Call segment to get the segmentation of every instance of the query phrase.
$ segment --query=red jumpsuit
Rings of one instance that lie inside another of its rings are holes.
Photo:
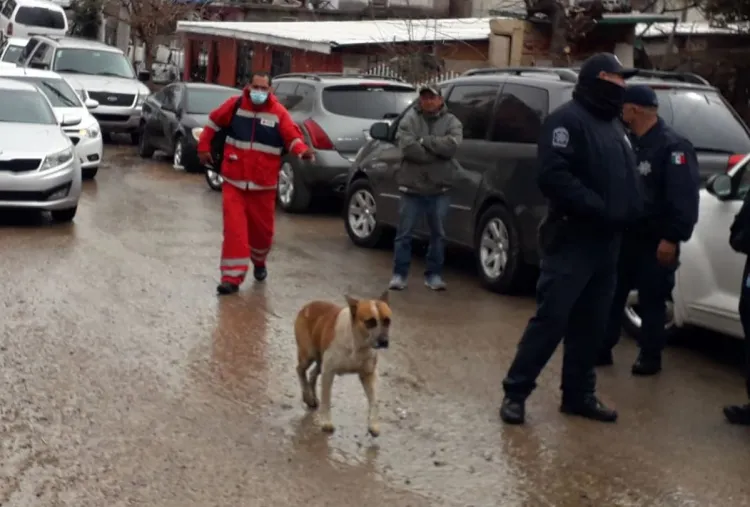
[[[198,152],[210,152],[211,141],[217,130],[231,128],[226,139],[222,169],[223,183],[223,221],[224,227],[221,264],[222,281],[240,285],[245,278],[250,262],[255,266],[264,266],[271,247],[274,231],[276,192],[283,149],[292,154],[298,155],[308,150],[302,133],[285,108],[270,93],[267,102],[259,106],[252,104],[246,89],[242,94],[240,107],[233,118],[232,114],[237,98],[231,98],[210,114],[208,123],[203,130],[198,143]]]

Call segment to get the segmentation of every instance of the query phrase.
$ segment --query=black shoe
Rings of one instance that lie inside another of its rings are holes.
[[[264,281],[267,277],[268,273],[267,268],[264,266],[255,266],[253,272],[254,277],[256,281],[260,282]]]
[[[499,412],[501,420],[507,424],[517,425],[525,423],[525,403],[505,397],[500,408]]]
[[[563,400],[560,410],[562,413],[580,416],[589,419],[602,422],[616,422],[618,415],[616,411],[607,407],[594,396],[590,395],[578,401]]]
[[[613,365],[613,356],[611,351],[607,351],[605,352],[600,352],[598,356],[596,361],[595,366],[609,366]]]
[[[239,285],[228,282],[221,282],[217,287],[217,293],[220,295],[227,295],[236,293],[239,289]]]
[[[631,374],[638,376],[650,376],[655,375],[661,371],[661,358],[649,358],[639,355],[636,361],[631,368]]]
[[[750,403],[745,405],[733,405],[724,407],[723,412],[728,422],[732,424],[750,426]]]

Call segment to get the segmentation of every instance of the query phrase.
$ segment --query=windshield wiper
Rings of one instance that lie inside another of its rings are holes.
[[[55,72],[73,73],[91,75],[94,73],[82,71],[78,69],[67,68],[63,68],[61,69],[55,69]]]
[[[121,74],[109,72],[98,72],[94,74],[96,75],[105,76],[115,77],[126,78],[130,78],[127,76],[125,76]]]
[[[53,91],[58,98],[64,103],[68,105],[68,107],[78,107],[77,104],[69,99],[68,97],[55,87],[47,82],[42,81],[41,84],[48,89]]]

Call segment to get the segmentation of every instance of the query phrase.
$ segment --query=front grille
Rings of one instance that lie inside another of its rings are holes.
[[[0,191],[0,201],[13,201],[17,202],[26,201],[46,201],[55,193],[62,190],[70,189],[72,183],[66,183],[44,191]]]
[[[4,160],[0,161],[0,171],[20,172],[31,171],[38,169],[42,162],[42,159],[12,159],[10,160]]]
[[[126,122],[129,120],[130,116],[127,115],[111,114],[92,113],[95,118],[99,121],[110,122]]]
[[[89,92],[89,97],[97,101],[104,106],[130,106],[134,104],[135,100],[135,95],[131,94],[123,94],[103,92]]]

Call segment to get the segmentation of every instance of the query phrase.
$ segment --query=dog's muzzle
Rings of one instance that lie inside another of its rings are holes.
[[[389,346],[389,337],[387,336],[378,336],[374,344],[373,348],[378,349],[387,349]]]

